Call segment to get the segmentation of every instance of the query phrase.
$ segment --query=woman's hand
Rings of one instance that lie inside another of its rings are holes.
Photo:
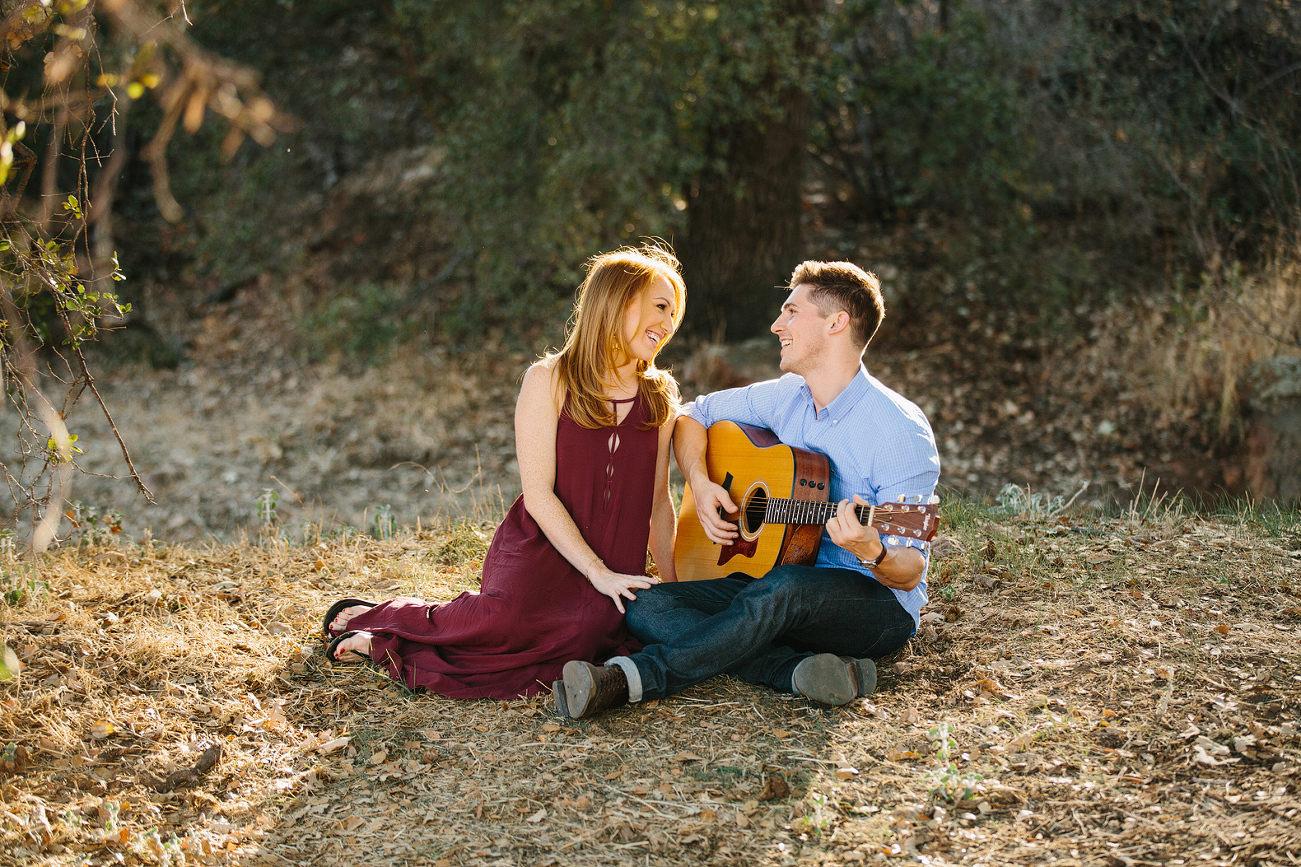
[[[626,614],[622,599],[635,600],[634,589],[646,589],[658,583],[658,579],[644,575],[633,575],[617,573],[598,562],[587,570],[588,580],[599,592],[610,597],[621,614]]]

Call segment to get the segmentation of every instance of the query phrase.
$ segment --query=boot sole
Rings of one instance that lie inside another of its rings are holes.
[[[847,704],[858,697],[857,678],[851,676],[849,667],[836,655],[825,653],[813,656],[799,663],[794,672],[793,684],[798,693],[823,706],[835,707]]]
[[[558,715],[563,718],[570,718],[567,700],[565,685],[563,680],[557,680],[552,683],[552,695],[554,704]]]
[[[848,657],[841,657],[851,673],[851,678],[856,680],[858,697],[868,696],[875,692],[877,680],[877,672],[874,662],[870,659],[856,659]]]
[[[596,686],[595,666],[590,663],[576,660],[571,660],[565,664],[562,673],[565,710],[567,715],[572,718],[581,718],[588,710],[588,705]]]

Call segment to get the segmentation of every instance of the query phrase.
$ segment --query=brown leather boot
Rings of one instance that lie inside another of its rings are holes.
[[[613,707],[628,703],[628,683],[623,670],[617,665],[599,666],[583,661],[574,660],[565,664],[562,672],[565,711],[570,718],[581,718],[591,716]]]

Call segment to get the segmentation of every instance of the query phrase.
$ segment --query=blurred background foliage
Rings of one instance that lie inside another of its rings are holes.
[[[262,71],[270,94],[305,125],[286,149],[243,149],[220,171],[207,141],[173,141],[178,195],[189,211],[180,249],[223,283],[269,265],[290,267],[306,224],[335,202],[343,179],[394,154],[418,151],[423,160],[379,193],[407,226],[428,230],[418,251],[438,261],[433,273],[357,274],[358,280],[397,280],[427,306],[435,333],[464,337],[490,326],[551,317],[566,305],[587,256],[649,235],[672,240],[684,259],[693,302],[688,326],[699,335],[742,339],[766,327],[766,311],[736,301],[782,281],[806,250],[810,221],[854,234],[911,231],[928,261],[946,264],[962,293],[1017,310],[1038,328],[1079,304],[1212,279],[1232,262],[1251,269],[1295,249],[1299,226],[1297,86],[1301,76],[1301,10],[1284,0],[741,0],[724,4],[670,0],[498,0],[476,3],[405,0],[363,5],[324,0],[201,0],[188,8],[196,40]],[[946,288],[943,279],[910,287],[906,307],[931,310]]]

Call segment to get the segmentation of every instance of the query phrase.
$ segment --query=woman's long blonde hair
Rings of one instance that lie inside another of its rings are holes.
[[[686,292],[678,260],[666,246],[648,244],[638,248],[624,248],[592,258],[579,292],[563,348],[547,357],[555,359],[559,385],[568,395],[568,415],[580,426],[592,428],[616,424],[617,417],[604,392],[613,371],[633,357],[623,331],[626,310],[656,278],[664,278],[673,289],[676,304],[672,323],[675,333],[683,318]],[[637,360],[638,389],[650,412],[647,427],[660,427],[674,417],[678,402],[678,388],[671,374],[656,367],[652,362]],[[671,339],[671,333],[660,344],[655,354]]]

